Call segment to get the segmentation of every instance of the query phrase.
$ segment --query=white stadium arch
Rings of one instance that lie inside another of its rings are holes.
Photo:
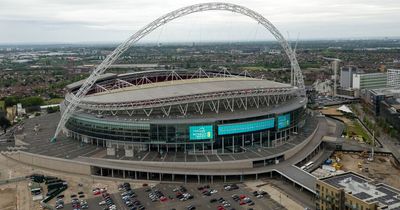
[[[228,11],[241,14],[250,17],[266,28],[276,39],[284,50],[290,61],[294,73],[293,80],[293,85],[298,87],[301,94],[304,94],[304,85],[303,76],[294,52],[289,44],[275,26],[268,20],[260,14],[243,6],[229,3],[213,2],[208,3],[202,3],[184,7],[166,14],[153,21],[142,28],[117,47],[114,51],[105,58],[101,64],[97,66],[77,92],[63,112],[52,141],[55,141],[57,137],[65,125],[65,124],[79,104],[82,97],[84,97],[96,81],[97,77],[102,74],[117,60],[119,56],[141,39],[159,27],[175,19],[194,13],[213,10]]]

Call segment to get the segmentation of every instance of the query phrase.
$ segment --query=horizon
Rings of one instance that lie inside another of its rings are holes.
[[[178,41],[162,41],[164,42],[149,41],[141,42],[134,45],[139,46],[143,46],[148,45],[161,44],[161,46],[178,45],[190,45],[194,43],[197,44],[248,44],[255,43],[253,44],[262,43],[272,43],[276,42],[278,44],[277,40],[271,39],[264,40],[216,40]],[[0,42],[0,47],[8,46],[13,45],[18,46],[31,45],[35,46],[46,45],[117,45],[121,44],[124,40],[115,41],[87,41],[65,42],[18,42],[10,43]],[[315,39],[285,39],[289,42],[325,42],[333,42],[356,41],[400,41],[400,36],[394,36],[392,37],[367,37],[363,38],[359,37],[337,38]]]
[[[161,2],[157,0],[140,0],[133,2],[126,0],[117,0],[112,2],[104,0],[93,1],[89,0],[64,0],[55,2],[48,0],[33,0],[21,1],[5,0],[0,3],[0,28],[6,29],[0,35],[0,43],[52,43],[121,42],[150,22],[167,13],[185,6],[203,2],[198,0],[193,0],[182,2],[174,0],[168,0]],[[231,3],[242,5],[259,13],[268,19],[289,40],[310,40],[361,39],[379,37],[400,37],[400,28],[394,27],[400,18],[400,7],[394,0],[355,0],[351,2],[343,0],[305,0],[300,3],[293,0],[284,0],[277,2],[262,2],[254,0],[232,0]],[[242,15],[224,11],[206,11],[185,16],[160,27],[146,37],[140,42],[192,42],[227,41],[231,42],[252,40],[256,41],[273,40],[273,36],[255,21]]]

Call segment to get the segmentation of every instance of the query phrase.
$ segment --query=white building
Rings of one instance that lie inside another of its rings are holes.
[[[25,115],[26,114],[26,110],[23,108],[21,103],[18,103],[17,106],[17,115],[20,116]]]
[[[388,69],[387,74],[387,86],[389,87],[396,88],[400,88],[400,69]]]
[[[357,74],[353,74],[353,89],[359,89],[357,90],[366,89],[370,89],[385,88],[387,85],[387,74],[385,73],[355,73]]]

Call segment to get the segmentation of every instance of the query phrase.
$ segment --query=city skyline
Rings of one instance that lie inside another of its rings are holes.
[[[149,1],[131,2],[122,0],[116,1],[84,1],[68,0],[56,2],[44,0],[12,1],[7,0],[0,2],[0,27],[5,29],[0,36],[0,43],[70,43],[93,42],[121,42],[148,23],[162,15],[175,9],[195,3],[201,3],[201,1],[169,1],[161,2],[153,0]],[[400,37],[400,29],[395,27],[397,21],[400,17],[400,6],[391,0],[378,1],[374,0],[363,1],[359,0],[350,3],[344,0],[326,1],[306,0],[299,4],[292,0],[285,0],[277,2],[253,1],[240,1],[229,1],[229,2],[245,6],[262,14],[281,30],[288,39],[295,40],[298,36],[300,40],[321,39],[357,39],[395,37]],[[273,40],[269,32],[248,17],[228,12],[211,11],[198,14],[192,14],[162,26],[147,37],[141,42],[194,42],[221,41],[250,41]]]

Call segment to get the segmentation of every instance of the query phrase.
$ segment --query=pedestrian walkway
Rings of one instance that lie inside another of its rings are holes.
[[[290,210],[304,210],[304,207],[289,197],[286,193],[282,192],[278,189],[269,184],[264,185],[265,183],[262,181],[252,181],[250,182],[246,182],[246,185],[252,189],[252,191],[261,190],[262,190],[269,193],[268,194],[272,197],[271,198],[281,205]],[[262,185],[263,186],[258,187],[256,187],[260,185]]]

